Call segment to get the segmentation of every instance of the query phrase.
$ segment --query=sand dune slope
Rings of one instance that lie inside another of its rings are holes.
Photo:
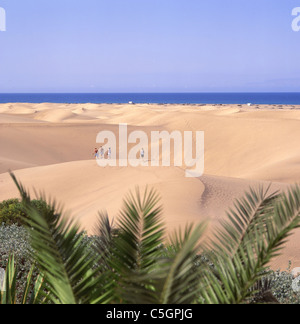
[[[16,175],[26,187],[41,190],[63,203],[90,233],[94,225],[98,211],[106,209],[111,217],[116,216],[122,205],[122,200],[126,194],[137,186],[144,190],[147,185],[156,189],[163,198],[162,202],[166,219],[167,226],[170,230],[188,222],[201,220],[199,201],[204,190],[203,184],[197,179],[186,179],[183,170],[176,168],[151,168],[113,167],[101,168],[94,161],[79,161],[16,171]],[[0,198],[5,200],[19,195],[8,174],[1,174],[0,179]]]
[[[249,109],[232,106],[225,108],[212,107],[208,106],[142,105],[131,106],[127,105],[57,105],[43,104],[31,106],[16,104],[14,105],[0,105],[0,172],[6,172],[8,168],[15,169],[89,159],[96,144],[96,135],[102,130],[111,130],[118,135],[118,123],[128,123],[130,131],[141,130],[149,134],[153,130],[181,131],[182,135],[186,131],[205,131],[205,170],[207,174],[229,177],[272,181],[292,183],[300,181],[300,153],[298,149],[300,141],[300,110]],[[11,165],[5,161],[15,161]]]
[[[58,202],[63,204],[68,216],[78,221],[85,230],[92,234],[97,218],[98,211],[107,211],[111,218],[117,217],[124,197],[130,191],[134,191],[137,185],[144,191],[147,184],[151,188],[156,188],[162,198],[161,202],[164,209],[164,220],[169,234],[189,223],[199,223],[204,221],[208,223],[207,237],[211,238],[221,219],[225,219],[225,211],[233,205],[234,199],[240,197],[250,186],[255,188],[259,185],[269,186],[268,182],[253,181],[205,175],[200,178],[189,179],[185,177],[184,170],[177,168],[147,168],[143,167],[135,168],[110,167],[104,168],[98,166],[94,161],[79,161],[20,170],[15,172],[19,180],[34,194],[33,188],[38,191],[43,191],[47,197],[55,198]],[[300,264],[300,255],[296,252],[297,243],[300,239],[300,233],[298,230],[288,244],[285,251],[284,255],[276,259],[271,265],[275,268],[279,267],[285,268],[290,260],[296,264]],[[0,175],[0,198],[5,199],[18,197],[18,192],[9,175],[5,173]],[[284,190],[287,185],[273,182],[270,191]]]

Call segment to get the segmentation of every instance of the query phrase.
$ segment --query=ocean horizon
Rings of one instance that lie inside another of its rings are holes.
[[[147,103],[158,104],[246,104],[283,105],[300,105],[300,92],[292,92],[252,93],[248,92],[244,93],[239,92],[237,93],[0,93],[0,103],[64,103],[77,104],[92,103],[99,104],[103,103],[112,104],[121,104],[130,102],[143,104]]]

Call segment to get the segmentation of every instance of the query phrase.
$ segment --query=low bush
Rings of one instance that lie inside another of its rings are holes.
[[[17,199],[9,199],[11,200],[7,200],[0,203],[0,226],[1,224],[10,225],[16,225],[20,226],[24,225],[24,218],[27,218],[28,216],[25,209],[23,204]],[[45,201],[41,200],[34,200],[33,199],[32,204],[38,211],[42,212],[46,212],[51,210],[50,208]]]

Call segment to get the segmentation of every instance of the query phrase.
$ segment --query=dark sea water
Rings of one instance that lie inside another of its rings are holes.
[[[13,103],[17,102],[40,103],[48,102],[46,103],[127,103],[131,101],[135,103],[158,103],[163,104],[165,103],[174,104],[245,104],[249,103],[256,104],[296,105],[300,105],[300,92],[298,93],[98,93],[62,93],[14,94],[0,94],[0,103]]]

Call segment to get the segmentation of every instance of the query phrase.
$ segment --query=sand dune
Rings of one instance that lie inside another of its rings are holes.
[[[64,204],[84,226],[89,231],[91,231],[95,223],[97,216],[97,212],[106,209],[111,216],[116,216],[122,205],[123,198],[130,190],[134,190],[137,185],[143,190],[148,185],[157,189],[163,198],[163,203],[165,214],[170,215],[166,220],[169,229],[173,229],[186,222],[195,221],[200,220],[199,214],[200,208],[199,200],[204,190],[203,184],[197,179],[186,179],[183,170],[176,168],[153,168],[111,167],[101,168],[93,161],[80,161],[42,167],[39,167],[17,171],[16,174],[26,187],[42,190],[50,194]],[[19,195],[8,174],[2,174],[0,177],[0,192],[3,199]]]
[[[4,108],[0,104],[0,124],[1,156],[17,161],[18,165],[26,167],[30,164],[37,165],[43,165],[89,159],[95,143],[97,133],[104,129],[117,131],[118,123],[126,123],[148,133],[152,130],[166,130],[192,131],[201,130],[205,132],[205,170],[207,174],[230,177],[287,182],[292,183],[300,180],[300,152],[298,148],[300,136],[300,110],[275,110],[270,109],[254,110],[234,107],[222,108],[211,107],[207,110],[200,106],[179,106],[173,105],[159,106],[139,105],[135,106],[127,105],[53,105],[52,110],[50,104],[36,105],[31,109],[39,112],[26,116],[33,122],[27,123],[24,119],[26,115],[16,116],[15,124]],[[6,166],[0,166],[0,172],[7,172]],[[2,118],[2,110],[6,111]],[[13,112],[19,108],[12,108]]]
[[[71,216],[82,225],[82,228],[92,235],[99,211],[107,211],[112,220],[117,218],[119,211],[122,207],[123,199],[129,191],[134,191],[137,185],[141,190],[145,190],[146,185],[157,190],[162,198],[161,202],[164,210],[164,221],[167,229],[170,234],[175,230],[187,224],[205,222],[209,225],[206,235],[211,238],[221,219],[225,218],[225,211],[232,206],[235,198],[239,198],[243,192],[248,190],[249,186],[256,187],[261,184],[267,187],[270,183],[258,181],[250,181],[239,179],[211,176],[204,176],[200,178],[186,178],[183,170],[179,168],[117,167],[100,168],[93,159],[88,161],[79,161],[21,170],[15,172],[16,176],[35,198],[35,192],[45,193],[48,198],[55,198],[59,204],[63,204],[67,215]],[[6,199],[18,196],[18,192],[9,175],[5,173],[0,175],[0,191],[1,199]],[[300,260],[300,255],[290,253],[290,248],[296,247],[296,243],[300,238],[300,231],[290,242],[284,256],[272,262],[275,268],[287,266],[290,259],[298,264]],[[280,183],[273,183],[270,191],[284,190],[287,185]]]
[[[300,181],[300,152],[298,148],[300,141],[300,107],[285,107],[281,108],[273,106],[248,107],[241,105],[224,106],[216,105],[158,105],[52,104],[10,104],[0,105],[0,200],[14,197],[18,194],[7,173],[8,169],[15,170],[18,177],[26,186],[43,190],[49,195],[56,198],[66,206],[85,229],[91,233],[98,211],[106,207],[110,215],[115,216],[121,206],[124,195],[138,185],[143,189],[147,183],[157,189],[161,194],[166,224],[170,231],[189,222],[197,222],[208,220],[211,225],[209,231],[225,216],[224,210],[232,205],[233,199],[242,195],[249,187],[273,182],[272,190],[285,189],[288,184]],[[185,179],[184,169],[172,167],[145,168],[99,167],[92,158],[98,132],[104,130],[110,130],[118,134],[118,123],[127,123],[129,132],[142,129],[150,138],[150,132],[154,130],[181,131],[205,131],[205,175],[198,179]],[[300,253],[296,250],[300,239],[300,231],[297,231],[288,244],[284,255],[274,261],[273,266],[285,268],[290,259],[296,266],[300,266]]]

